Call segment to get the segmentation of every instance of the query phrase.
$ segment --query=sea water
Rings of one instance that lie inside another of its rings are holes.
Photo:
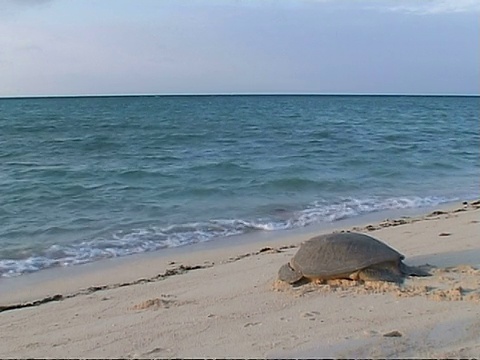
[[[387,210],[429,207],[451,201],[471,199],[479,197],[480,156],[479,97],[413,96],[233,96],[154,96],[0,99],[0,276],[8,277],[56,266],[66,266],[218,239],[233,243],[239,234],[284,230],[331,223],[339,220]]]

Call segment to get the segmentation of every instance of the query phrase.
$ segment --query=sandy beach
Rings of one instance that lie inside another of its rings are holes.
[[[361,357],[384,358],[415,357],[480,357],[480,201],[472,201],[416,217],[403,217],[351,228],[335,229],[366,233],[390,245],[406,256],[405,262],[409,265],[425,267],[432,275],[427,278],[408,278],[400,285],[390,283],[342,281],[320,284],[311,283],[293,286],[276,281],[278,268],[292,257],[301,242],[316,234],[311,234],[221,248],[179,253],[169,257],[145,256],[116,261],[104,267],[80,266],[75,269],[54,269],[60,276],[50,277],[40,274],[29,275],[22,279],[0,280],[0,358],[42,357],[61,358],[86,358],[258,357],[263,358],[320,357]]]

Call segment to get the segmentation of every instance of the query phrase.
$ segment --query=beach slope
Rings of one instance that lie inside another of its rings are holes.
[[[316,357],[435,357],[480,357],[480,202],[476,201],[412,218],[401,218],[344,230],[363,232],[380,239],[404,254],[408,265],[421,266],[433,275],[425,278],[409,278],[401,285],[382,283],[356,283],[348,281],[292,286],[275,281],[280,266],[289,260],[306,236],[285,239],[178,255],[174,258],[157,260],[151,257],[93,272],[81,272],[75,276],[29,284],[28,289],[0,291],[0,358],[36,357],[72,358],[87,357],[143,358],[196,357],[259,357],[263,358]]]

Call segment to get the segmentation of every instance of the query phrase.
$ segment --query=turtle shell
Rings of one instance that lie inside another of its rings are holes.
[[[364,234],[356,233],[335,233],[318,236],[310,239],[301,245],[299,249],[292,259],[290,263],[293,269],[301,272],[306,278],[321,278],[326,279],[342,275],[348,275],[358,270],[377,264],[388,262],[400,262],[404,256],[384,243],[374,238]]]

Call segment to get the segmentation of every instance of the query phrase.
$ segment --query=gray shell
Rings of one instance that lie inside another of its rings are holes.
[[[290,262],[291,267],[296,271],[308,278],[329,278],[344,274],[349,274],[353,272],[376,264],[388,262],[394,262],[398,263],[405,258],[404,256],[392,248],[380,241],[367,235],[356,233],[335,233],[331,234],[322,235],[312,238],[301,245],[299,249]]]

